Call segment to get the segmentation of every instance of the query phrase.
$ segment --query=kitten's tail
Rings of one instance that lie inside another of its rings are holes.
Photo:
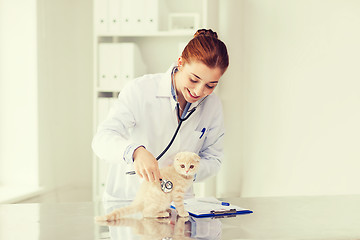
[[[122,217],[128,215],[142,211],[142,205],[140,204],[131,204],[131,205],[114,210],[114,211],[107,215],[103,216],[99,216],[95,217],[95,220],[98,221],[113,221]]]

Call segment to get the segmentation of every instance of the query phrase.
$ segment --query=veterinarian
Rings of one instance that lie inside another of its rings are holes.
[[[177,62],[164,73],[145,75],[129,82],[120,93],[106,120],[101,123],[93,139],[92,148],[99,158],[109,163],[108,177],[103,201],[120,200],[132,200],[135,196],[141,180],[157,182],[161,178],[159,168],[172,164],[175,154],[182,151],[196,152],[201,157],[199,170],[194,181],[201,181],[216,174],[220,168],[223,155],[223,146],[224,128],[222,106],[220,100],[213,92],[217,85],[221,82],[221,78],[228,66],[229,60],[226,46],[212,30],[201,29],[196,32],[193,39],[187,44]],[[173,137],[176,130],[178,131],[174,140],[167,151],[163,153]],[[193,195],[192,187],[185,196],[189,197]],[[185,118],[189,116],[178,129],[181,118]],[[133,175],[125,174],[132,171],[137,173]]]

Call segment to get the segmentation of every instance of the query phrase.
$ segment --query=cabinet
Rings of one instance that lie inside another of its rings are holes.
[[[169,0],[94,0],[94,40],[93,54],[94,58],[94,97],[93,101],[94,111],[94,133],[98,125],[106,116],[108,111],[124,85],[129,81],[146,73],[153,73],[164,72],[177,60],[185,46],[198,28],[211,28],[217,32],[218,1],[214,0],[185,0],[181,1]],[[94,155],[93,164],[93,199],[97,201],[104,191],[107,167],[105,161],[101,161]]]

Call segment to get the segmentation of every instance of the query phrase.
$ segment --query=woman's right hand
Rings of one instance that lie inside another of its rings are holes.
[[[158,181],[161,177],[159,168],[158,163],[155,157],[147,150],[143,147],[140,147],[135,150],[133,154],[134,164],[136,174],[147,181],[153,182]]]

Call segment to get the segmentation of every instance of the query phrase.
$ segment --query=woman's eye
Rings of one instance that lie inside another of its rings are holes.
[[[194,80],[190,78],[190,81],[193,83],[197,83],[197,80]]]
[[[211,86],[207,85],[206,84],[207,88],[212,89],[216,86]]]

